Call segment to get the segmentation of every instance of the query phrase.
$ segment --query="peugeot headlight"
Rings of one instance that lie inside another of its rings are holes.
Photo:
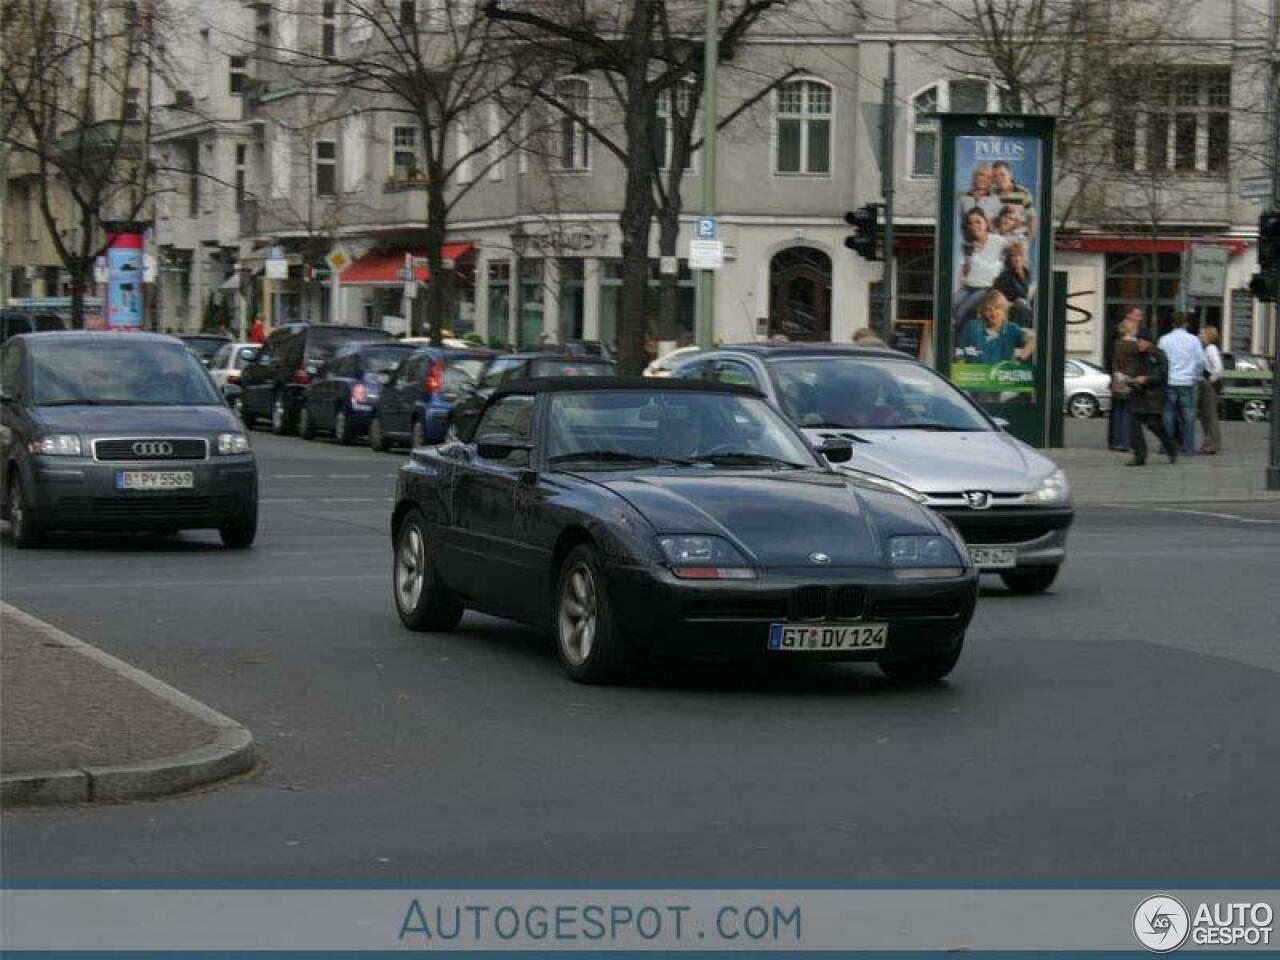
[[[857,485],[883,492],[889,492],[904,496],[920,504],[926,503],[927,499],[924,495],[904,484],[893,480],[875,475],[854,470],[845,469],[841,471]]]
[[[40,437],[30,442],[28,449],[30,453],[35,454],[53,456],[80,456],[82,452],[81,438],[74,434],[53,434]]]
[[[247,453],[251,449],[248,437],[241,433],[224,433],[217,436],[217,454],[222,455],[229,455]]]
[[[702,535],[674,535],[659,538],[658,543],[673,573],[679,577],[689,579],[753,579],[757,575],[740,551],[729,542],[721,537]]]
[[[1053,504],[1064,503],[1069,500],[1070,492],[1069,485],[1063,470],[1057,469],[1043,478],[1037,488],[1025,497],[1026,502],[1038,504]]]
[[[890,537],[887,546],[889,561],[895,569],[895,576],[904,579],[920,579],[934,577],[959,577],[964,571],[964,562],[953,544],[947,537],[935,535],[906,535]]]

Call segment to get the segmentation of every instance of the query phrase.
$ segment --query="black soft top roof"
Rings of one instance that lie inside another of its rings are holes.
[[[514,380],[505,383],[495,390],[494,397],[510,394],[533,394],[563,392],[610,391],[685,392],[715,393],[761,397],[762,393],[754,388],[744,385],[667,378],[570,376]]]

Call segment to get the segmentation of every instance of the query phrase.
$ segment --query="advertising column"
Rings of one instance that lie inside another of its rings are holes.
[[[1061,364],[1061,357],[1051,358],[1053,339],[1049,334],[1052,255],[1052,194],[1053,118],[1009,115],[941,114],[943,163],[939,179],[937,233],[935,353],[939,370],[994,415],[1009,421],[1011,432],[1038,447],[1048,442],[1050,414],[1049,388],[1052,363]]]
[[[143,253],[146,224],[135,222],[117,222],[103,223],[107,234],[107,295],[103,304],[107,329],[141,329],[144,315],[144,262]]]

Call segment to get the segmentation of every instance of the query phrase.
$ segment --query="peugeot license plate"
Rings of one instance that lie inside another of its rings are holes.
[[[832,626],[803,624],[774,623],[770,627],[768,649],[785,652],[822,652],[872,650],[880,650],[886,648],[888,624],[869,624]]]
[[[1016,548],[1012,547],[978,546],[969,546],[969,552],[974,565],[980,569],[1004,569],[1016,567],[1018,557]]]
[[[192,489],[194,485],[194,475],[192,471],[117,471],[116,476],[116,490],[161,490]]]

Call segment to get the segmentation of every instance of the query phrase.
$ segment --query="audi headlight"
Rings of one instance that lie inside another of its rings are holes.
[[[887,550],[890,563],[895,569],[895,576],[904,579],[920,579],[934,577],[959,577],[964,571],[964,562],[952,542],[946,537],[934,535],[907,535],[888,538]]]
[[[28,449],[30,453],[35,454],[53,456],[80,456],[82,452],[81,438],[77,435],[71,434],[55,434],[41,437],[30,442]]]
[[[689,579],[753,579],[757,575],[741,552],[725,539],[716,536],[696,535],[676,535],[659,538],[658,543],[673,573],[679,577]]]
[[[904,496],[918,503],[923,504],[927,502],[927,498],[922,494],[906,485],[883,477],[854,470],[845,469],[841,471],[857,485],[883,492],[889,492]]]
[[[247,453],[251,449],[248,437],[241,433],[222,433],[217,438],[217,454],[222,455],[229,455]]]
[[[1070,495],[1069,485],[1065,474],[1061,469],[1057,469],[1043,478],[1037,488],[1025,497],[1026,502],[1040,504],[1054,504],[1068,502]]]

